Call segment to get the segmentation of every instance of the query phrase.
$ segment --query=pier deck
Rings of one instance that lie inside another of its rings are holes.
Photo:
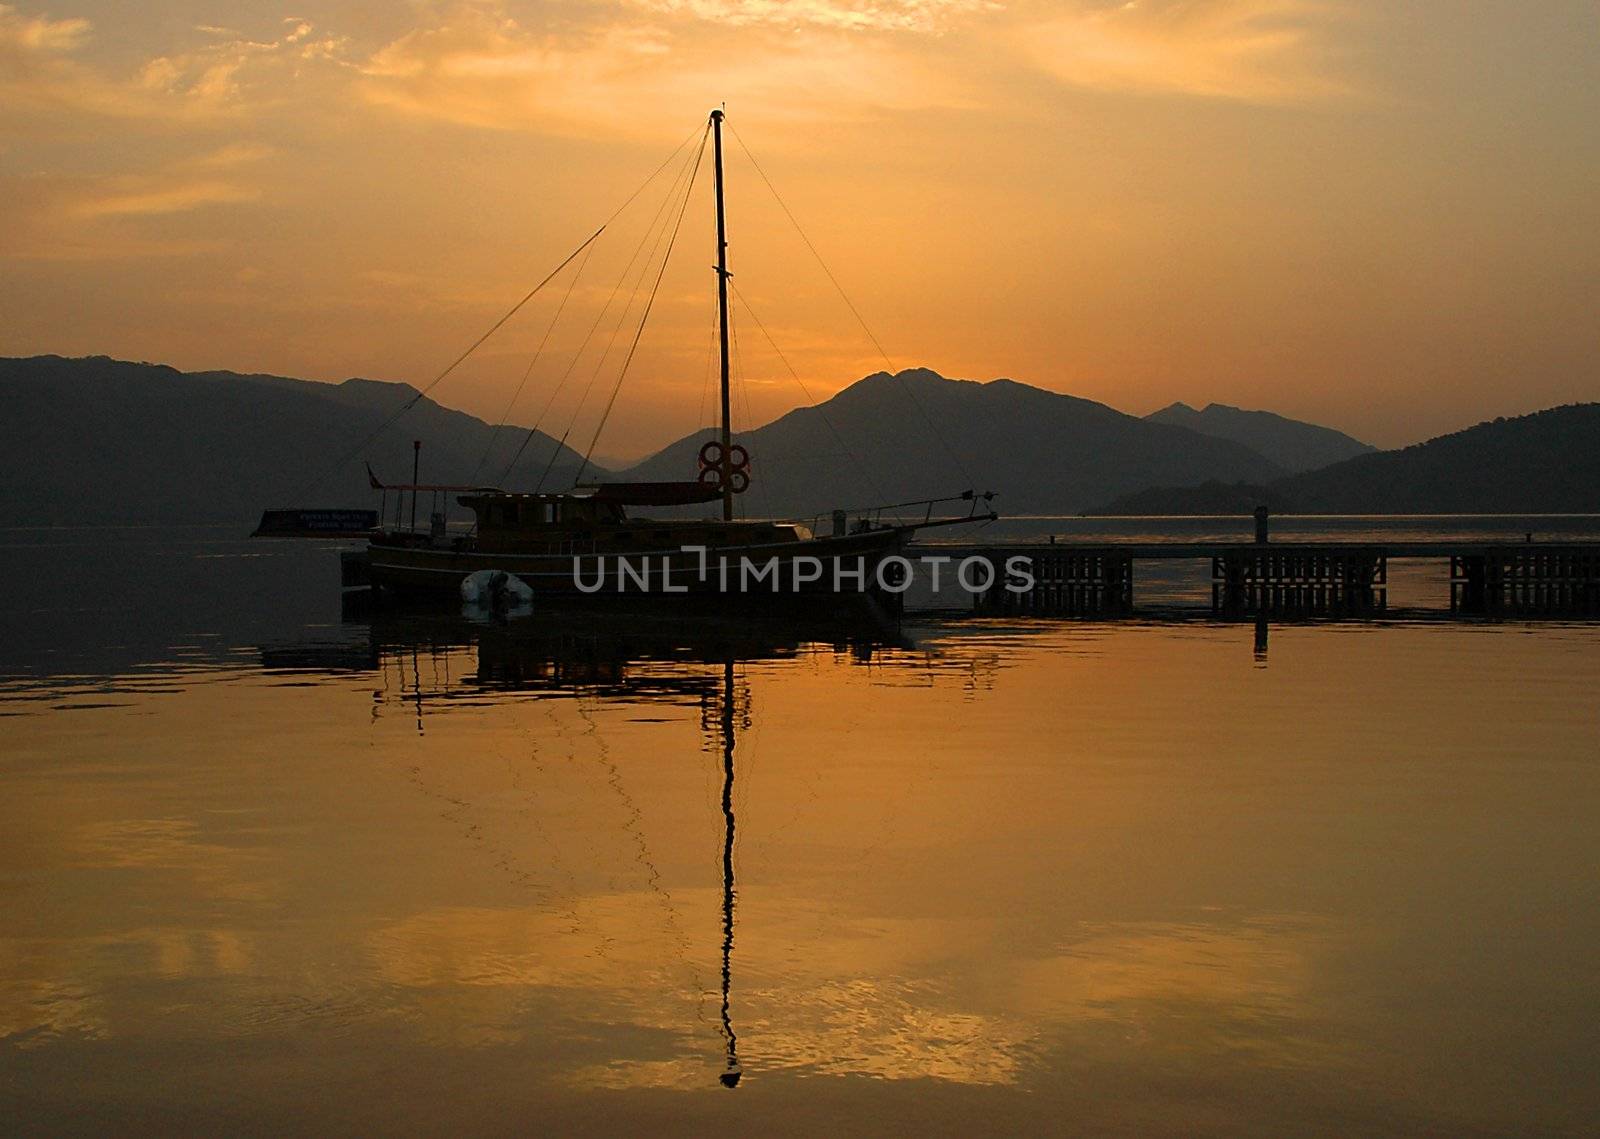
[[[1213,609],[1228,613],[1306,613],[1372,611],[1385,609],[1389,561],[1427,559],[1449,563],[1450,610],[1463,613],[1538,613],[1600,617],[1600,543],[1411,540],[1388,542],[1255,541],[1072,541],[918,542],[908,547],[908,554],[983,559],[994,565],[993,586],[974,595],[974,606],[984,611],[1071,615],[1125,612],[1133,607],[1135,562],[1184,560],[1210,562]],[[1034,588],[1020,592],[1006,588],[1006,568],[1024,557]]]

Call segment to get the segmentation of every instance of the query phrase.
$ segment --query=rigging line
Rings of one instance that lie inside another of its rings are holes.
[[[509,418],[513,408],[539,360],[577,285],[593,251],[592,245],[580,262],[563,296],[498,423],[486,443],[485,449],[467,482],[472,483],[487,462],[495,441],[495,437]],[[531,431],[538,431],[536,422]],[[522,448],[518,447],[519,456]]]
[[[672,162],[678,155],[693,139],[696,132],[708,130],[708,127],[697,126],[689,132],[671,153],[649,176],[644,182],[640,184],[606,220],[606,225],[615,220]]]
[[[706,353],[706,363],[700,388],[700,396],[693,430],[697,436],[702,427],[708,426],[705,422],[705,413],[707,401],[713,386],[712,375],[717,353],[718,319],[715,288],[712,292],[713,299]]]
[[[604,781],[616,794],[624,809],[623,829],[633,840],[635,848],[634,859],[644,868],[646,885],[659,899],[665,912],[667,930],[677,945],[678,955],[696,991],[703,991],[703,983],[698,969],[691,960],[689,939],[680,926],[678,910],[671,893],[663,883],[662,876],[647,843],[643,826],[643,814],[636,801],[623,784],[621,771],[612,755],[610,745],[600,732],[598,722],[586,707],[581,692],[573,704],[587,724],[585,732],[593,741],[597,758],[607,772]]]
[[[867,481],[876,497],[887,500],[887,496],[867,466],[849,446],[831,419],[823,409],[823,404],[817,400],[783,352],[748,300],[739,289],[737,284],[733,284],[734,293],[740,303],[755,322],[758,328],[806,397],[842,450]]]
[[[589,464],[593,451],[608,420],[637,349],[667,267],[691,197],[694,183],[704,154],[705,144],[703,139],[687,184],[679,210],[658,271],[640,318],[637,328],[613,390],[586,452],[575,483],[580,479]]]
[[[750,410],[749,395],[749,379],[743,365],[736,310],[730,305],[729,312],[729,325],[732,342],[733,374],[737,379],[739,395],[744,405],[743,420],[746,431],[753,418]],[[752,512],[741,500],[738,505],[741,517],[748,518]],[[763,483],[756,492],[764,503],[770,504]],[[733,434],[731,422],[730,424],[730,438]]]
[[[592,339],[594,332],[598,330],[626,281],[640,255],[649,244],[651,251],[640,268],[640,272],[599,359],[570,422],[562,438],[563,444],[571,432],[601,370],[632,307],[650,263],[666,229],[666,219],[671,217],[671,205],[676,200],[678,189],[691,162],[686,157],[683,165],[676,174],[618,279],[604,306],[589,331],[557,388],[557,392],[564,386]],[[668,158],[669,163],[693,139],[695,131],[702,131],[701,151],[710,128],[708,124],[691,131]],[[559,456],[559,446],[551,456],[550,465]],[[652,178],[666,168],[666,162],[653,173]],[[551,401],[547,402],[546,411],[557,393],[553,392]],[[548,464],[544,475],[550,473]],[[698,163],[698,153],[694,161]],[[637,191],[629,200],[637,196]],[[655,234],[653,244],[651,234]]]
[[[355,457],[374,439],[411,409],[433,388],[447,376],[513,316],[601,235],[607,226],[602,225],[574,250],[549,274],[532,289],[447,367],[329,468],[296,493],[295,498],[301,498],[315,488],[333,472]]]
[[[907,394],[938,442],[953,459],[969,484],[973,482],[971,474],[957,449],[953,447],[930,416],[913,389],[896,373],[894,363],[884,348],[804,230],[732,123],[728,121],[730,131],[806,246],[889,368],[889,373]]]
[[[564,389],[566,383],[588,343],[594,331],[610,305],[610,298],[607,304],[583,341],[574,356],[572,361],[551,393],[540,413],[503,471],[499,480],[502,485],[508,483],[512,473],[527,447],[537,435],[539,428],[542,424],[560,392]],[[678,155],[693,139],[695,133],[703,128],[696,127],[680,142],[668,156],[624,201],[613,213],[608,219],[607,224],[616,219],[673,161]],[[561,451],[559,443],[554,449],[550,460],[552,464]],[[579,266],[578,277],[582,274],[584,267],[587,263],[587,255],[584,264]],[[525,374],[523,383],[527,382],[527,374]],[[533,366],[530,362],[529,372],[530,374]],[[624,280],[627,272],[625,268],[623,275]],[[567,304],[565,297],[561,305]],[[671,195],[669,194],[665,200],[670,200]],[[654,227],[654,221],[652,221],[650,229]],[[575,277],[573,283],[575,287],[577,277]],[[631,267],[632,261],[630,257],[629,266]],[[572,293],[570,286],[568,296]],[[561,315],[558,309],[557,318]],[[513,403],[517,397],[513,396]],[[615,291],[611,299],[614,299]],[[554,320],[551,327],[554,328]],[[541,341],[541,352],[543,346]]]
[[[743,404],[743,420],[742,431],[748,431],[754,420],[749,397],[749,378],[743,364],[736,310],[730,306],[729,316],[730,332],[733,344],[734,371],[739,383],[739,397]]]
[[[709,131],[709,123],[693,162],[686,160],[629,261],[600,314],[590,329],[590,338],[599,327],[626,282],[636,262],[640,265],[627,300],[619,312],[606,343],[597,360],[569,421],[536,486],[536,492],[541,489],[553,470],[555,463],[577,423],[590,396],[642,289],[658,250],[672,225],[673,205],[678,199],[681,187],[685,203],[693,180],[692,170],[697,170]],[[588,465],[591,455],[587,452],[577,474],[581,477]],[[649,250],[641,263],[639,259],[648,244]],[[586,336],[585,348],[589,340]]]
[[[540,426],[564,383],[565,375],[562,380],[554,389],[503,470],[499,482],[503,486],[509,485],[510,476],[528,445],[538,435]],[[559,319],[587,263],[588,255],[580,266],[546,332],[545,337],[524,375],[524,384],[544,348],[545,343]],[[508,404],[507,415],[511,409]],[[514,394],[512,403],[517,398]]]
[[[616,299],[640,255],[644,250],[676,194],[676,187],[682,176],[681,172],[674,179],[673,186],[666,195],[618,278],[609,296],[592,323],[541,413],[541,421],[569,380]],[[560,439],[556,441],[548,461],[535,488],[535,494],[541,489],[562,451],[593,385],[595,375],[591,375],[582,397]],[[510,475],[508,470],[502,481]],[[709,133],[709,124],[704,130]]]
[[[346,454],[295,494],[296,499],[302,498],[362,451],[376,438],[412,409],[427,393],[445,378],[524,306],[580,254],[592,245],[606,229],[672,161],[694,137],[692,130],[660,166],[649,175],[596,230],[548,275],[448,366]]]
[[[584,407],[616,345],[618,338],[627,324],[635,304],[644,290],[644,283],[649,276],[658,252],[670,233],[674,242],[676,235],[676,226],[673,222],[674,215],[671,206],[678,201],[677,196],[681,185],[684,197],[677,213],[677,222],[681,223],[682,214],[687,205],[688,198],[699,163],[697,159],[692,171],[685,170],[689,175],[688,179],[675,184],[664,215],[665,219],[652,244],[649,252],[642,264],[627,301],[611,331],[605,347],[591,374],[578,408],[574,413],[574,423]],[[639,331],[635,335],[618,379],[620,385],[642,329],[642,321],[648,317],[649,308],[653,303],[656,288],[659,284],[660,275],[664,272],[667,263],[663,260],[655,282],[648,293]],[[601,429],[616,397],[615,387],[600,421]],[[586,452],[584,465],[579,470],[580,477],[587,466],[589,456]],[[672,243],[668,242],[666,256],[670,257]]]

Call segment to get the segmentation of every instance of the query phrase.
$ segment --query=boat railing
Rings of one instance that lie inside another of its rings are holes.
[[[935,524],[991,521],[998,517],[991,505],[997,492],[967,490],[955,495],[869,506],[837,509],[796,521],[808,526],[813,534],[829,533],[835,536],[888,528],[913,528]],[[937,507],[955,503],[967,503],[967,514],[942,517],[936,520],[933,513]]]

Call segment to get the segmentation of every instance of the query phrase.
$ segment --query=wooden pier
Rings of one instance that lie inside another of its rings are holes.
[[[913,558],[922,553],[987,560],[993,568],[992,585],[971,595],[980,612],[1071,616],[1127,613],[1133,609],[1136,591],[1135,568],[1139,562],[1185,560],[1211,565],[1211,606],[1217,613],[1319,616],[1381,613],[1387,606],[1388,565],[1396,559],[1426,559],[1449,564],[1449,611],[1462,614],[1600,617],[1600,544],[1415,541],[1384,543],[1270,542],[1078,542],[972,544],[915,543],[905,551]],[[1014,588],[1026,575],[1034,579],[1032,588],[1021,592]],[[1008,577],[1007,568],[1028,570]]]
[[[1308,547],[1262,544],[1215,554],[1212,558],[1212,606],[1220,612],[1317,614],[1379,611],[1387,607],[1387,555],[1381,551],[1358,547]]]
[[[1525,544],[1454,553],[1450,557],[1451,610],[1458,612],[1500,612],[1600,616],[1600,546]]]

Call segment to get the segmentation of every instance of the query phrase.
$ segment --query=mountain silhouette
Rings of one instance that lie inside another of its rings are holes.
[[[982,382],[948,379],[926,368],[869,375],[819,405],[795,409],[763,427],[734,433],[752,455],[752,486],[740,503],[750,515],[806,517],[834,508],[901,502],[971,489],[998,491],[998,507],[1006,514],[1076,512],[1112,496],[1159,483],[1197,482],[1209,478],[1259,481],[1279,475],[1283,470],[1243,444],[1124,414],[1105,405],[1004,379]],[[708,429],[683,438],[617,477],[630,480],[693,478],[698,449],[716,434]]]
[[[1500,418],[1399,450],[1367,454],[1317,470],[1253,485],[1228,485],[1221,480],[1203,485],[1156,488],[1116,498],[1093,511],[1108,514],[1243,513],[1262,503],[1279,512],[1404,514],[1457,513],[1600,513],[1600,403],[1564,405],[1516,418]]]
[[[29,525],[129,522],[253,524],[266,507],[378,506],[363,465],[368,459],[384,482],[410,482],[413,438],[422,439],[421,476],[425,483],[500,482],[502,469],[527,435],[523,428],[499,428],[425,398],[365,446],[361,443],[417,393],[409,385],[354,378],[339,384],[226,372],[186,373],[158,364],[45,356],[0,360],[0,396],[7,410],[0,420],[0,473],[8,492],[0,503],[0,525]],[[535,481],[558,444],[542,433],[529,442],[518,468],[527,483]],[[562,447],[550,484],[569,487],[582,457]]]
[[[1173,407],[1144,419],[1086,400],[1003,379],[984,382],[948,379],[926,369],[868,375],[826,401],[735,436],[752,452],[752,487],[738,502],[744,515],[809,518],[830,510],[910,501],[972,489],[998,491],[1002,513],[1236,513],[1264,503],[1276,511],[1352,513],[1600,511],[1600,404],[1581,404],[1489,423],[1398,451],[1367,453],[1297,475],[1256,451],[1300,438],[1302,458],[1317,446],[1364,447],[1337,432],[1263,413],[1211,405],[1201,412]],[[337,384],[227,372],[184,373],[165,365],[45,356],[0,360],[0,474],[9,490],[0,508],[0,525],[215,522],[249,526],[269,507],[375,506],[363,462],[390,483],[410,480],[413,439],[423,439],[422,481],[533,488],[554,454],[546,489],[569,489],[582,460],[575,452],[536,432],[508,479],[507,463],[528,436],[524,428],[495,426],[417,395],[409,385],[362,379]],[[619,475],[591,466],[585,481],[693,478],[706,430],[687,436]],[[1222,429],[1256,440],[1255,445],[1211,433]],[[1207,431],[1161,420],[1199,420]]]
[[[1235,441],[1249,447],[1290,473],[1313,470],[1363,454],[1373,452],[1375,448],[1334,429],[1287,418],[1268,411],[1242,409],[1221,403],[1210,403],[1201,411],[1181,402],[1176,402],[1145,417],[1147,421],[1185,427],[1203,434]]]

